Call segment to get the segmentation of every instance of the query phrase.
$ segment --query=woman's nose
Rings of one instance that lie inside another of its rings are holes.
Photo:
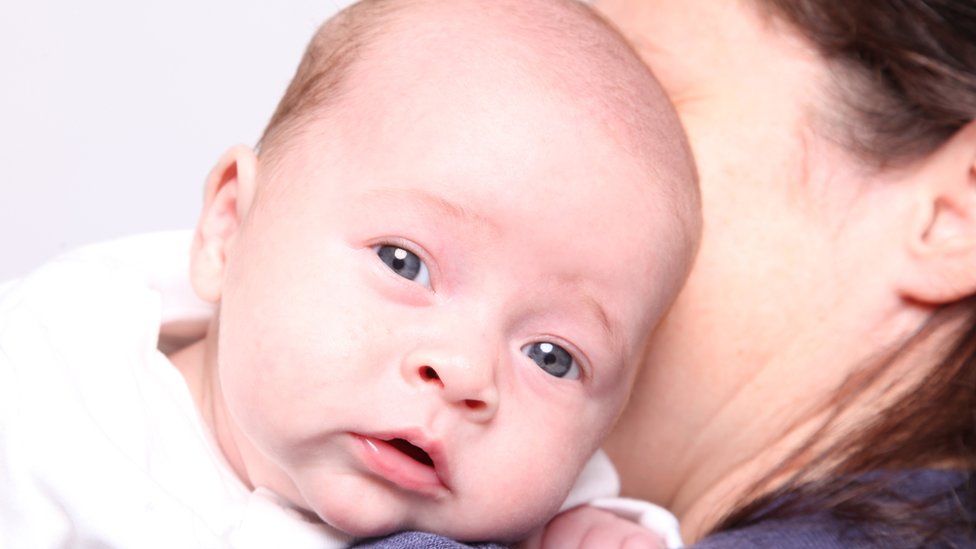
[[[466,418],[479,422],[487,422],[493,418],[498,408],[499,396],[495,376],[495,365],[487,361],[471,360],[458,356],[443,356],[439,357],[428,355],[424,359],[413,363],[411,370],[415,381],[431,386],[447,404],[460,410]]]

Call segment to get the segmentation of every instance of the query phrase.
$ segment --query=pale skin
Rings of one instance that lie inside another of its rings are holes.
[[[735,0],[599,0],[596,6],[621,28],[661,80],[677,108],[688,133],[700,171],[705,223],[702,246],[689,282],[651,340],[631,401],[606,446],[622,475],[624,494],[663,504],[678,515],[686,543],[698,541],[747,488],[801,442],[825,415],[824,405],[837,385],[852,371],[881,349],[904,342],[939,306],[976,293],[976,123],[971,123],[935,152],[907,166],[872,171],[828,139],[816,116],[830,106],[828,65],[789,28],[761,17],[748,3]],[[893,377],[914,381],[936,362],[937,350],[925,346],[894,369]],[[854,424],[871,415],[871,395],[865,395],[842,420]]]
[[[392,39],[370,61],[370,70],[353,75],[355,94],[329,116],[312,122],[292,138],[272,167],[245,146],[228,150],[208,178],[205,203],[193,244],[191,281],[198,295],[220,306],[205,338],[172,356],[228,462],[247,487],[267,487],[300,510],[354,536],[374,536],[405,529],[428,530],[463,540],[520,539],[553,514],[622,407],[648,334],[667,308],[693,255],[694,235],[675,240],[674,209],[664,202],[646,168],[607,134],[607,125],[589,121],[575,105],[486,54],[481,59],[445,54],[431,67],[429,52],[457,52],[451,36],[440,29],[409,49]],[[434,466],[419,466],[385,441],[404,438],[427,452]],[[544,369],[532,352],[552,353],[555,346],[572,358],[564,374]],[[485,25],[474,13],[470,19],[451,19],[468,36]],[[390,88],[420,71],[423,62],[424,81]],[[424,266],[412,273],[396,260]]]

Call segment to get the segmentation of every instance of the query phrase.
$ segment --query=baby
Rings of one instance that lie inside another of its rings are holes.
[[[568,0],[367,0],[340,13],[317,32],[256,151],[240,146],[227,151],[208,177],[205,204],[192,244],[190,282],[197,296],[215,305],[205,336],[168,355],[155,355],[155,338],[132,335],[142,324],[112,337],[151,340],[153,361],[172,362],[187,386],[207,437],[218,450],[216,470],[230,470],[247,491],[260,491],[285,508],[322,522],[343,542],[408,529],[431,531],[460,540],[520,540],[552,518],[624,405],[648,333],[666,311],[689,269],[699,232],[698,198],[691,159],[676,118],[663,93],[631,49],[586,7]],[[131,519],[77,511],[85,506],[58,503],[52,517],[73,509],[70,529],[81,538],[58,538],[103,543],[113,538],[104,532]],[[0,333],[0,374],[8,388],[32,367],[20,329]],[[85,440],[39,444],[31,458],[68,460],[84,455]],[[16,286],[0,299],[2,317],[16,317],[31,284]],[[108,421],[127,421],[156,411],[147,402],[125,400]],[[173,443],[161,436],[148,442],[148,470]],[[55,498],[62,477],[33,492],[32,498]],[[22,411],[6,410],[0,417],[12,437]],[[182,526],[152,527],[151,546]],[[92,498],[118,497],[112,477],[101,480],[104,492]],[[169,452],[186,461],[186,472],[198,467],[187,452]],[[81,286],[72,291],[92,300],[99,290]],[[127,284],[112,281],[111,292],[127,292]],[[6,391],[29,395],[31,385]],[[159,318],[149,331],[159,336]]]

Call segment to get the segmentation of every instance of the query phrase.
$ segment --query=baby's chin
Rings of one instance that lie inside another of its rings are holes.
[[[519,506],[520,502],[505,501],[504,495],[496,502],[495,509],[473,503],[466,505],[462,502],[409,497],[377,480],[354,476],[344,476],[329,483],[328,491],[317,498],[306,497],[306,502],[321,519],[332,527],[356,538],[374,538],[411,530],[433,533],[464,542],[489,541],[514,542],[524,538],[547,520],[549,514],[528,512],[508,513],[509,509]]]
[[[369,479],[350,475],[344,475],[322,482],[323,489],[317,493],[307,489],[302,490],[306,507],[328,525],[356,538],[367,538],[383,536],[410,528],[409,509],[404,505],[402,498],[396,497],[377,483]]]
[[[381,537],[401,531],[415,529],[409,526],[399,517],[385,509],[370,508],[362,509],[354,505],[341,506],[333,512],[326,512],[323,518],[331,526],[355,538],[368,538]]]

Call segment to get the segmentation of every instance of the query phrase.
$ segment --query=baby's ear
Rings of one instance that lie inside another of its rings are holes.
[[[937,151],[924,160],[918,177],[922,183],[916,195],[916,221],[909,226],[907,265],[900,283],[902,294],[916,301],[936,305],[954,302],[976,293],[976,121],[969,123]]]
[[[237,145],[225,152],[208,175],[205,186],[204,206],[197,225],[192,246],[190,276],[194,290],[201,299],[214,303],[220,300],[226,265],[227,251],[237,235],[244,219],[251,206],[256,186],[257,157],[248,146]]]

